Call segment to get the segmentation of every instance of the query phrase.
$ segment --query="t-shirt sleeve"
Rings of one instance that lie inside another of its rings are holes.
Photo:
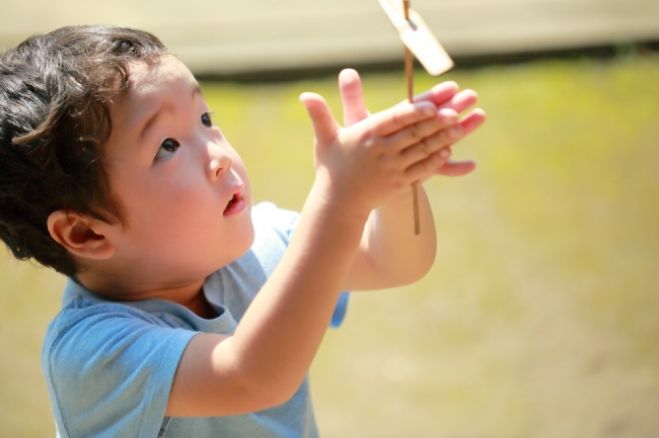
[[[183,351],[196,332],[182,329],[165,327],[124,312],[105,311],[80,318],[52,334],[55,338],[47,341],[43,364],[56,411],[59,435],[63,437],[157,436],[163,420],[173,379]]]
[[[259,206],[266,212],[268,218],[278,232],[288,244],[298,224],[300,215],[296,212],[289,210],[279,208],[270,203],[264,203]],[[338,300],[329,325],[334,328],[340,327],[344,320],[346,315],[349,301],[349,291],[343,291],[340,295]]]

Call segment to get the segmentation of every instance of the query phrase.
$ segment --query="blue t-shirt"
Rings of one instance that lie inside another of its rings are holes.
[[[177,303],[155,299],[133,302],[110,302],[99,297],[72,280],[68,284],[63,297],[63,308],[48,328],[42,353],[42,362],[51,398],[59,437],[314,437],[318,435],[312,409],[307,378],[289,401],[275,408],[239,416],[182,418],[165,416],[169,393],[180,358],[190,339],[199,332],[231,334],[251,301],[275,268],[287,246],[298,217],[296,213],[279,209],[268,202],[253,207],[255,239],[251,248],[244,256],[209,276],[204,285],[204,294],[219,316],[213,319],[204,319]],[[347,302],[347,294],[341,294],[331,325],[338,326],[343,318]]]

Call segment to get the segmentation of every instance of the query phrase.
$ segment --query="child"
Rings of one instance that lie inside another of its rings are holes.
[[[471,172],[474,163],[448,161],[452,144],[484,122],[484,113],[477,109],[459,121],[458,114],[475,102],[475,94],[447,82],[420,96],[414,104],[404,103],[370,116],[365,109],[358,74],[347,69],[339,77],[346,127],[338,126],[321,96],[306,92],[301,97],[314,125],[316,177],[300,215],[264,203],[252,206],[249,183],[242,161],[212,119],[195,77],[153,35],[133,29],[99,26],[66,27],[28,40],[0,57],[0,235],[18,259],[32,258],[70,277],[61,310],[47,330],[42,359],[60,437],[317,436],[305,376],[343,290],[382,288],[416,281],[431,267],[435,253],[434,225],[426,196],[420,189],[422,237],[413,236],[410,185],[437,174],[456,175]]]

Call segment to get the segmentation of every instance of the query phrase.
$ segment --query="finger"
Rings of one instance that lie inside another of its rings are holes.
[[[449,161],[445,163],[439,168],[436,170],[436,174],[453,177],[465,175],[474,171],[476,167],[476,163],[470,160],[468,161]]]
[[[447,81],[433,87],[433,88],[415,97],[413,102],[426,101],[430,101],[438,107],[448,102],[458,91],[458,84],[452,81]]]
[[[437,170],[436,174],[447,176],[463,176],[475,170],[477,164],[473,161],[469,160],[467,161],[448,161]],[[464,118],[464,119],[459,122],[463,132],[461,139],[468,135],[484,123],[486,119],[486,113],[481,109],[476,109]]]
[[[457,125],[457,114],[456,117],[445,118],[433,117],[426,119],[408,126],[391,135],[386,138],[389,147],[393,149],[401,151],[411,146],[416,144],[425,139],[434,135],[440,131],[445,129],[453,125]]]
[[[365,104],[362,84],[358,72],[352,69],[345,69],[340,72],[338,80],[339,84],[339,90],[342,102],[343,108],[344,126],[350,126],[368,117],[368,112]]]
[[[405,176],[412,182],[422,182],[426,180],[430,177],[436,174],[438,169],[444,165],[450,156],[450,151],[446,149],[443,149],[428,156],[424,159],[416,162],[405,169]]]
[[[479,108],[477,108],[470,113],[462,119],[459,123],[463,130],[463,137],[471,133],[485,122],[487,117],[485,111]]]
[[[451,145],[461,140],[470,134],[480,126],[486,121],[486,113],[481,109],[479,108],[474,110],[461,120],[458,124],[459,128],[461,128],[461,131],[454,131],[452,136]],[[446,109],[442,111],[453,111]]]
[[[411,165],[424,159],[433,154],[446,148],[462,136],[462,128],[458,125],[442,130],[429,137],[425,138],[403,150],[399,157],[401,165],[407,168]]]
[[[440,105],[440,109],[443,108],[450,108],[454,110],[459,113],[474,105],[478,100],[478,96],[476,92],[472,90],[468,89],[467,90],[463,90],[452,96],[450,100],[446,101],[444,104]]]
[[[437,160],[437,164],[435,168],[435,171],[425,175],[421,177],[418,181],[419,183],[423,183],[429,179],[437,175],[439,171],[446,163],[450,162],[450,158],[452,154],[452,149],[449,145],[436,152],[439,156]]]
[[[333,141],[338,131],[339,126],[331,113],[329,107],[323,97],[317,94],[305,92],[301,94],[299,99],[307,110],[312,122],[316,140],[319,145],[323,146]]]
[[[444,126],[451,126],[457,124],[459,120],[459,115],[455,110],[448,108],[442,108],[437,111],[437,115],[440,120]]]
[[[426,101],[412,104],[408,103],[397,105],[389,109],[376,114],[366,121],[377,135],[384,136],[388,136],[395,133],[408,126],[426,119],[434,119],[436,116],[436,108],[434,104]]]

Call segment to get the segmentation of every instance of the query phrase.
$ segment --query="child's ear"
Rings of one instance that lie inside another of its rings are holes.
[[[110,258],[114,252],[114,246],[104,234],[102,230],[104,222],[70,210],[56,210],[50,214],[47,220],[47,225],[49,233],[53,239],[66,249],[69,253],[82,258],[101,260]]]

